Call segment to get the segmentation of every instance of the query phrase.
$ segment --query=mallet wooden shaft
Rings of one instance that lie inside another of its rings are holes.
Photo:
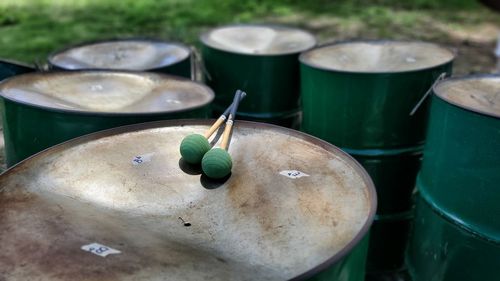
[[[215,132],[226,119],[227,118],[223,115],[221,115],[217,120],[211,127],[209,130],[208,129],[204,135],[207,139]]]
[[[231,133],[233,125],[232,115],[229,115],[229,119],[226,124],[226,126],[224,130],[223,138],[220,146],[222,149],[227,150],[229,143]]]
[[[208,130],[205,132],[204,136],[208,139],[223,123],[227,118],[226,117],[232,108],[234,104],[234,100],[233,102]],[[237,90],[237,94],[240,93],[240,97],[239,100],[240,102],[246,95],[246,93],[239,90]]]

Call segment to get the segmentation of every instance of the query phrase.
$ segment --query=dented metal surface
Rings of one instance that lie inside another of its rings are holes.
[[[115,114],[126,113],[140,113],[144,114],[172,112],[193,109],[204,106],[212,101],[214,97],[212,90],[200,83],[185,79],[160,74],[119,71],[93,71],[58,72],[26,74],[2,83],[0,90],[0,96],[18,103],[27,104],[38,107],[76,112],[105,113]]]
[[[379,40],[375,41],[354,41],[342,42],[323,46],[309,51],[302,54],[300,58],[301,62],[319,69],[335,71],[359,73],[394,73],[410,71],[416,71],[436,67],[440,65],[448,63],[454,59],[454,53],[447,49],[435,44],[431,43],[415,41],[390,41]]]
[[[363,237],[371,224],[376,206],[376,195],[370,179],[360,166],[347,155],[329,144],[295,131],[254,123],[238,122],[229,151],[234,163],[231,177],[225,182],[210,182],[193,169],[188,169],[179,161],[178,145],[185,134],[204,132],[210,121],[163,121],[118,128],[82,137],[50,149],[20,163],[0,176],[0,245],[0,275],[6,280],[166,280],[278,280],[297,277],[308,278],[329,267],[347,254]],[[122,252],[105,258],[83,251],[79,247],[96,242]],[[310,175],[296,178],[281,175],[282,170],[297,170]]]
[[[177,42],[170,42],[154,39],[130,38],[128,39],[118,39],[92,42],[88,42],[68,47],[52,54],[48,58],[48,62],[53,68],[67,70],[90,69],[95,69],[148,71],[163,72],[190,78],[191,70],[190,60],[191,50],[189,47]]]
[[[231,25],[214,28],[199,36],[202,44],[201,48],[204,69],[203,74],[205,82],[216,94],[213,106],[215,116],[223,112],[227,104],[232,102],[235,89],[241,89],[249,94],[238,109],[238,115],[240,119],[270,123],[296,129],[300,128],[301,116],[299,73],[299,66],[298,57],[301,52],[313,47],[316,43],[314,36],[308,32],[300,29],[270,25]]]
[[[90,133],[119,126],[160,120],[188,118],[206,118],[210,111],[210,104],[214,97],[213,91],[204,85],[182,78],[160,74],[143,72],[92,70],[25,74],[10,79],[0,84],[0,103],[4,133],[7,166],[10,166],[42,150],[70,139]]]
[[[479,113],[496,117],[500,117],[500,75],[478,75],[461,78],[449,79],[438,84],[434,88],[434,93],[446,101],[457,106]]]
[[[316,38],[310,33],[302,29],[273,25],[240,24],[238,25],[232,25],[217,27],[201,35],[200,39],[204,44],[213,48],[229,52],[251,55],[281,55],[293,53],[299,53],[312,47],[316,44]]]

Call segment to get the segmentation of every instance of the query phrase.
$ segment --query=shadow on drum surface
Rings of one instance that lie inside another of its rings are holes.
[[[218,188],[224,184],[231,177],[231,173],[225,177],[221,179],[213,179],[203,174],[202,170],[201,165],[196,165],[190,164],[183,160],[183,158],[179,158],[179,168],[185,173],[191,175],[201,175],[200,180],[201,185],[206,189],[214,189]]]

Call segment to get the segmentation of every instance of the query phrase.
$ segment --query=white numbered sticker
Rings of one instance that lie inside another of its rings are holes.
[[[181,104],[181,101],[173,99],[166,99],[165,101],[168,103],[177,104]]]
[[[97,84],[95,85],[91,85],[90,88],[91,91],[101,91],[105,88],[101,85]]]
[[[415,58],[411,57],[406,57],[406,62],[411,63],[413,63],[417,61]]]
[[[103,257],[105,257],[110,254],[119,254],[122,252],[121,251],[114,249],[98,243],[94,243],[86,245],[85,245],[81,247],[82,250],[93,253],[94,254]]]
[[[147,154],[135,156],[132,160],[132,164],[135,165],[139,165],[148,162],[150,162],[152,158],[153,154],[154,153],[149,153]]]
[[[280,172],[280,176],[281,175],[294,179],[295,179],[303,177],[308,177],[309,175],[303,172],[295,170],[284,170]]]

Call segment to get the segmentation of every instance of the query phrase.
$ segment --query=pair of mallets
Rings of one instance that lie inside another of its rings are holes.
[[[189,135],[182,140],[180,147],[180,152],[183,158],[187,163],[194,164],[201,164],[203,172],[209,177],[217,179],[226,177],[231,172],[232,166],[232,159],[227,151],[229,144],[234,120],[239,103],[247,94],[237,89],[232,103],[210,128],[206,131],[204,135],[196,134]],[[208,140],[212,135],[222,124],[227,119],[226,125],[224,129],[222,140],[220,148],[213,148],[212,150]]]

